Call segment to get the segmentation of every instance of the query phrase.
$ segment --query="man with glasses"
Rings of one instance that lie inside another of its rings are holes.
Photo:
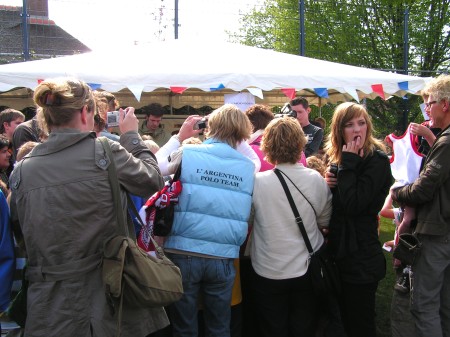
[[[441,75],[428,83],[423,91],[425,102],[425,108],[430,117],[434,127],[442,129],[428,153],[419,177],[414,183],[391,191],[393,200],[417,208],[417,225],[414,232],[422,243],[421,252],[412,265],[412,286],[411,309],[414,318],[418,336],[430,336],[437,337],[450,336],[450,206],[450,143],[450,75]]]

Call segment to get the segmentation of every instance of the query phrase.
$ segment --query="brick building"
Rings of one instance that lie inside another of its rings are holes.
[[[27,13],[29,49],[29,60],[33,60],[66,55],[71,55],[90,51],[90,49],[78,40],[58,26],[53,20],[49,19],[48,0],[28,0],[27,9]],[[23,7],[0,5],[0,64],[24,61],[23,24]]]

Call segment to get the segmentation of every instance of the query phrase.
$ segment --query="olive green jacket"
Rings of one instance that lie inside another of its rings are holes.
[[[28,313],[25,330],[25,336],[91,336],[110,337],[116,335],[117,313],[108,303],[101,275],[101,258],[104,240],[118,232],[107,168],[110,161],[94,133],[84,133],[71,129],[63,129],[52,132],[47,141],[36,146],[30,154],[17,164],[11,176],[12,191],[11,206],[12,221],[19,224],[22,231],[28,258],[30,285],[28,291]],[[136,132],[128,132],[120,136],[120,143],[110,141],[118,178],[122,187],[135,195],[147,197],[163,187],[163,181],[155,159]],[[131,308],[123,304],[122,336],[145,336],[167,325],[168,321],[163,308],[141,309]],[[126,196],[122,190],[122,204],[126,207]]]
[[[412,184],[396,189],[393,193],[396,200],[402,203],[416,207],[417,218],[418,222],[415,231],[417,233],[432,235],[446,235],[450,229],[450,129],[450,125],[438,135],[434,144],[427,155],[423,168],[418,179]]]

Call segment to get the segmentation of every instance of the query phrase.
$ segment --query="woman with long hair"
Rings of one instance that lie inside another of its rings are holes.
[[[355,103],[342,103],[335,110],[331,124],[329,138],[325,148],[329,164],[335,164],[339,167],[337,173],[326,172],[326,180],[333,194],[333,211],[329,226],[328,245],[338,265],[342,281],[341,310],[345,328],[349,337],[365,336],[371,337],[376,335],[375,318],[375,295],[379,281],[385,277],[386,263],[378,237],[378,213],[381,209],[392,182],[389,159],[385,153],[383,143],[374,137],[371,119],[365,107]]]

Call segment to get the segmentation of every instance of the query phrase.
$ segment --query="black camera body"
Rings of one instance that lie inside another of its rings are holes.
[[[207,126],[207,119],[205,118],[203,118],[197,122],[194,126],[194,130],[202,130],[206,128]]]
[[[281,110],[280,113],[275,115],[275,118],[285,117],[286,116],[294,118],[297,118],[297,113],[296,111],[292,109],[291,105],[288,103],[286,103]]]
[[[338,165],[335,163],[331,163],[329,168],[329,172],[333,174],[334,174],[335,177],[337,177],[338,169]]]

